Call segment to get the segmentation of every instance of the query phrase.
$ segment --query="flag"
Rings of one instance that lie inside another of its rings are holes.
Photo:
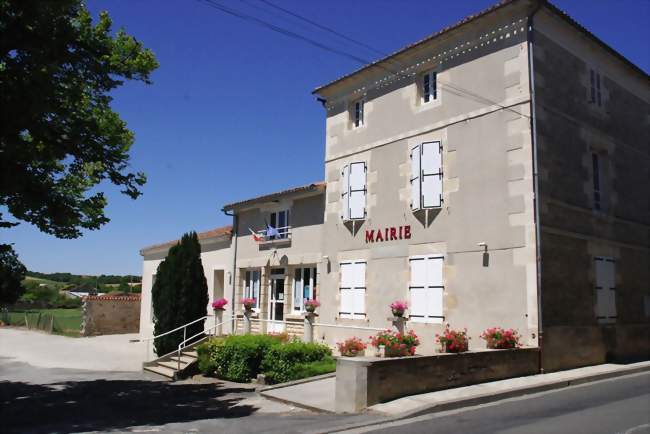
[[[248,228],[251,233],[252,237],[253,237],[254,241],[259,243],[259,242],[263,241],[263,237],[257,235],[250,227]]]

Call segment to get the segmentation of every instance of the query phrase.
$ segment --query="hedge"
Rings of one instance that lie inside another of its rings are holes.
[[[283,345],[275,346],[270,348],[262,361],[261,369],[265,375],[267,380],[272,383],[280,383],[296,379],[297,369],[302,369],[304,373],[306,367],[297,368],[298,365],[303,365],[324,360],[327,357],[331,357],[331,350],[325,345],[314,343],[293,342]]]

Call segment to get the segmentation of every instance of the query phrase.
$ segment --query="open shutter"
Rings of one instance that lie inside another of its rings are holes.
[[[365,162],[350,163],[349,188],[349,219],[365,219],[366,192],[366,166]]]
[[[410,181],[411,185],[411,206],[412,210],[419,210],[421,207],[421,164],[420,166],[421,159],[421,155],[420,144],[411,149],[411,177]]]
[[[345,165],[342,169],[341,174],[341,217],[344,221],[349,219],[349,166]]]
[[[440,142],[429,142],[421,144],[422,190],[422,207],[427,208],[436,207],[440,207],[442,202],[442,147]]]
[[[443,291],[444,287],[443,282],[443,257],[439,256],[428,258],[427,275],[427,285],[429,289],[429,296],[427,302],[427,312],[428,316],[441,321],[443,316]]]
[[[354,264],[350,263],[340,263],[340,307],[339,311],[341,315],[350,316],[352,315],[354,310],[352,293],[353,291],[353,271]]]
[[[363,318],[365,315],[365,280],[366,264],[362,262],[358,262],[354,264],[354,280],[353,284],[354,288],[353,293],[353,313],[356,318]]]
[[[596,316],[599,322],[614,322],[617,316],[616,305],[615,270],[615,263],[613,259],[609,258],[595,258],[596,284]]]

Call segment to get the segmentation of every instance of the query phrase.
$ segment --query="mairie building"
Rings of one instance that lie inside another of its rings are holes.
[[[499,326],[518,329],[526,346],[541,347],[542,368],[548,371],[615,360],[650,359],[650,82],[647,74],[552,4],[535,0],[514,0],[502,2],[314,90],[324,109],[326,125],[324,173],[311,184],[225,205],[222,210],[232,217],[232,225],[199,234],[210,299],[225,297],[232,320],[224,331],[242,332],[242,298],[254,298],[253,333],[284,332],[301,336],[305,299],[320,300],[314,338],[331,345],[353,335],[366,338],[391,325],[389,303],[400,299],[409,303],[407,328],[416,331],[422,342],[419,353],[433,353],[435,335],[446,326],[469,330],[470,349],[485,347],[479,336],[487,327]],[[152,335],[151,290],[157,267],[173,242],[144,248],[141,335]]]

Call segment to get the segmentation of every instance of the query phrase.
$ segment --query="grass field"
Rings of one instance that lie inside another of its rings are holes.
[[[6,320],[10,325],[21,326],[25,326],[29,325],[30,328],[35,328],[49,331],[51,326],[54,334],[76,337],[80,336],[80,332],[82,319],[82,310],[79,308],[75,309],[33,309],[21,311],[13,311],[8,313],[7,317],[1,319]]]

